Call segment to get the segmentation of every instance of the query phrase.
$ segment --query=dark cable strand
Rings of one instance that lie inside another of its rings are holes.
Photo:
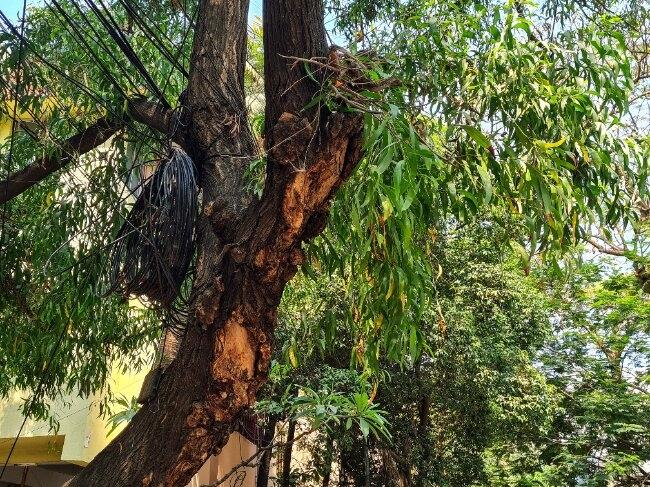
[[[85,48],[104,76],[120,93],[124,99],[128,99],[128,96],[109,68],[104,63],[92,48],[84,36],[80,32],[75,22],[56,0],[50,0],[56,10],[63,18],[63,23],[66,28],[81,47]]]
[[[119,0],[129,14],[135,21],[145,35],[149,36],[148,39],[175,68],[182,73],[185,78],[189,78],[189,74],[183,65],[178,62],[178,58],[172,53],[146,22],[142,16],[136,11],[131,3],[127,0]],[[170,39],[167,37],[165,38],[173,45]]]
[[[102,0],[100,2],[104,10],[105,14],[97,7],[93,0],[85,0],[88,5],[95,14],[98,19],[104,26],[109,35],[113,38],[116,43],[135,68],[141,75],[161,104],[166,108],[171,108],[171,106],[160,89],[146,69],[144,65],[129,43],[128,40],[115,21],[110,12],[103,3]]]
[[[81,17],[91,30],[95,37],[94,39],[101,49],[108,54],[132,86],[137,89],[137,86],[126,69],[124,68],[123,63],[118,60],[116,56],[108,46],[102,41],[102,37],[81,7],[77,3],[73,1],[72,4],[76,9]]]

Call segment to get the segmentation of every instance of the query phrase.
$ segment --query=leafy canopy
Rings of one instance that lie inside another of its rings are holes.
[[[362,91],[353,105],[336,86],[324,86],[315,102],[332,108],[366,111],[365,157],[352,180],[334,201],[328,231],[309,245],[309,273],[321,271],[343,283],[346,303],[325,322],[341,322],[352,332],[351,358],[365,369],[378,369],[380,357],[411,364],[429,345],[422,327],[425,317],[440,314],[435,288],[448,271],[432,252],[442,224],[466,225],[486,210],[494,211],[504,228],[513,230],[499,243],[513,247],[525,266],[534,255],[556,256],[576,243],[594,227],[632,222],[631,189],[647,197],[648,139],[627,129],[625,120],[634,83],[630,49],[629,3],[615,2],[595,11],[581,12],[579,2],[544,3],[542,8],[520,2],[418,1],[329,1],[339,37],[350,42],[350,52],[368,67],[367,75],[378,82],[400,80],[381,92]],[[77,161],[7,205],[2,264],[3,281],[14,283],[1,291],[0,394],[16,387],[35,389],[59,336],[65,336],[44,379],[47,395],[74,388],[85,394],[104,385],[111,362],[140,366],[140,350],[157,335],[154,316],[102,294],[106,251],[130,203],[129,184],[136,168],[159,156],[163,137],[131,121],[114,140],[112,155],[97,153]],[[106,10],[124,32],[151,79],[146,79],[111,41],[96,12],[73,0],[58,0],[50,7],[30,9],[22,52],[17,32],[6,27],[0,38],[0,77],[7,99],[17,99],[19,112],[32,115],[31,130],[22,130],[1,148],[4,171],[14,171],[43,153],[56,151],[62,140],[101,116],[125,118],[125,98],[138,95],[175,105],[183,88],[196,12],[191,2],[187,12],[162,2],[112,0],[104,2]],[[260,44],[256,37],[247,78],[249,96],[259,89]],[[20,85],[16,76],[20,54]],[[2,107],[8,117],[12,106]]]

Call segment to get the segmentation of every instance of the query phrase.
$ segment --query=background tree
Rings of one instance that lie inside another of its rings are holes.
[[[581,479],[587,479],[590,485],[602,485],[612,481],[619,485],[641,485],[649,479],[645,463],[650,456],[648,433],[650,396],[647,389],[647,380],[650,337],[650,301],[643,294],[633,274],[614,274],[604,278],[598,266],[586,264],[572,280],[558,290],[564,295],[556,308],[554,319],[554,336],[541,356],[548,380],[561,394],[560,413],[555,417],[549,440],[544,445],[543,457],[548,466],[543,470],[553,481],[553,485],[578,485]]]

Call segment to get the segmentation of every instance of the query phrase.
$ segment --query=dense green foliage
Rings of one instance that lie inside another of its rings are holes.
[[[640,485],[647,474],[644,464],[648,459],[648,367],[650,336],[650,301],[626,262],[610,263],[599,257],[596,265],[577,258],[569,276],[548,266],[536,266],[528,276],[524,275],[517,254],[507,247],[509,232],[489,218],[476,225],[441,230],[431,257],[445,269],[437,281],[433,306],[419,325],[428,345],[415,362],[400,367],[382,358],[378,375],[369,377],[378,387],[372,397],[386,412],[391,439],[371,436],[368,442],[358,430],[330,429],[301,447],[312,450],[312,464],[297,466],[292,475],[296,482],[322,482],[334,459],[341,470],[341,485],[381,485],[486,485],[501,486],[524,485],[560,486],[573,485]],[[280,331],[285,350],[278,352],[279,363],[285,362],[283,381],[272,381],[265,397],[282,397],[273,387],[327,387],[337,373],[339,391],[354,392],[340,377],[344,377],[350,348],[359,353],[348,327],[334,318],[346,308],[346,287],[322,274],[312,281],[296,281],[285,295]],[[275,409],[276,418],[289,418],[290,407]],[[366,475],[365,456],[370,466]]]
[[[112,367],[142,367],[151,362],[146,352],[159,334],[159,318],[144,310],[140,304],[123,302],[106,294],[107,250],[132,199],[129,189],[143,164],[157,157],[159,150],[158,136],[146,128],[132,124],[110,146],[77,159],[60,173],[2,208],[4,217],[0,273],[3,284],[0,296],[0,395],[14,388],[35,390],[42,379],[41,392],[31,405],[31,414],[46,417],[48,399],[65,390],[85,395],[104,387]],[[62,21],[64,15],[55,8],[31,8],[26,18],[24,44],[21,52],[19,38],[4,24],[0,38],[0,90],[3,95],[2,122],[12,118],[17,93],[17,112],[33,119],[26,130],[19,130],[14,138],[1,141],[3,177],[43,153],[56,153],[62,140],[102,116],[122,118],[126,93],[139,93],[143,83],[117,48],[106,38],[91,33],[103,31],[100,23],[86,8],[82,11],[68,1],[60,3],[64,12],[72,17],[76,30]],[[169,99],[177,98],[184,78],[159,53],[150,37],[131,24],[131,41]],[[188,21],[162,8],[146,11],[172,51],[186,36]],[[123,8],[112,11],[121,25],[129,25]],[[179,59],[187,64],[190,42],[185,40]],[[110,79],[117,79],[119,90]]]
[[[542,478],[548,478],[555,484],[571,485],[581,478],[589,479],[589,485],[603,485],[614,480],[623,485],[637,485],[647,467],[642,464],[650,458],[650,396],[647,392],[650,351],[650,300],[640,290],[638,281],[630,274],[603,275],[599,266],[586,265],[567,283],[558,289],[559,296],[553,306],[554,314],[552,318],[554,333],[540,356],[547,381],[560,393],[559,412],[554,416],[549,441],[542,444],[542,459],[549,464],[544,470]]]
[[[443,221],[470,222],[485,206],[499,208],[507,214],[521,216],[511,241],[526,266],[535,255],[553,259],[596,229],[636,222],[636,199],[647,198],[648,144],[647,135],[626,135],[628,127],[623,121],[633,87],[632,60],[623,38],[624,21],[607,15],[584,16],[578,25],[558,25],[546,39],[537,30],[545,25],[544,11],[520,9],[513,2],[388,2],[348,2],[339,9],[341,27],[358,41],[357,49],[372,48],[387,60],[386,66],[371,66],[371,74],[377,77],[398,76],[404,86],[378,94],[366,93],[368,106],[379,111],[368,113],[367,140],[368,155],[348,188],[337,198],[327,236],[315,245],[314,253],[320,266],[350,274],[354,291],[348,316],[368,351],[364,360],[372,366],[373,357],[385,354],[396,360],[420,352],[418,321],[427,308],[438,266],[428,258],[432,227]],[[377,323],[382,322],[382,334],[371,333]]]

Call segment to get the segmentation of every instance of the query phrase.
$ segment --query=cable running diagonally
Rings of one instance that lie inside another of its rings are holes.
[[[99,1],[103,9],[103,13],[93,0],[85,0],[86,4],[89,6],[103,26],[135,68],[141,75],[160,103],[166,108],[171,108],[162,91],[157,85],[138,56],[133,49],[125,35],[119,27],[109,10],[104,4],[102,0]]]

